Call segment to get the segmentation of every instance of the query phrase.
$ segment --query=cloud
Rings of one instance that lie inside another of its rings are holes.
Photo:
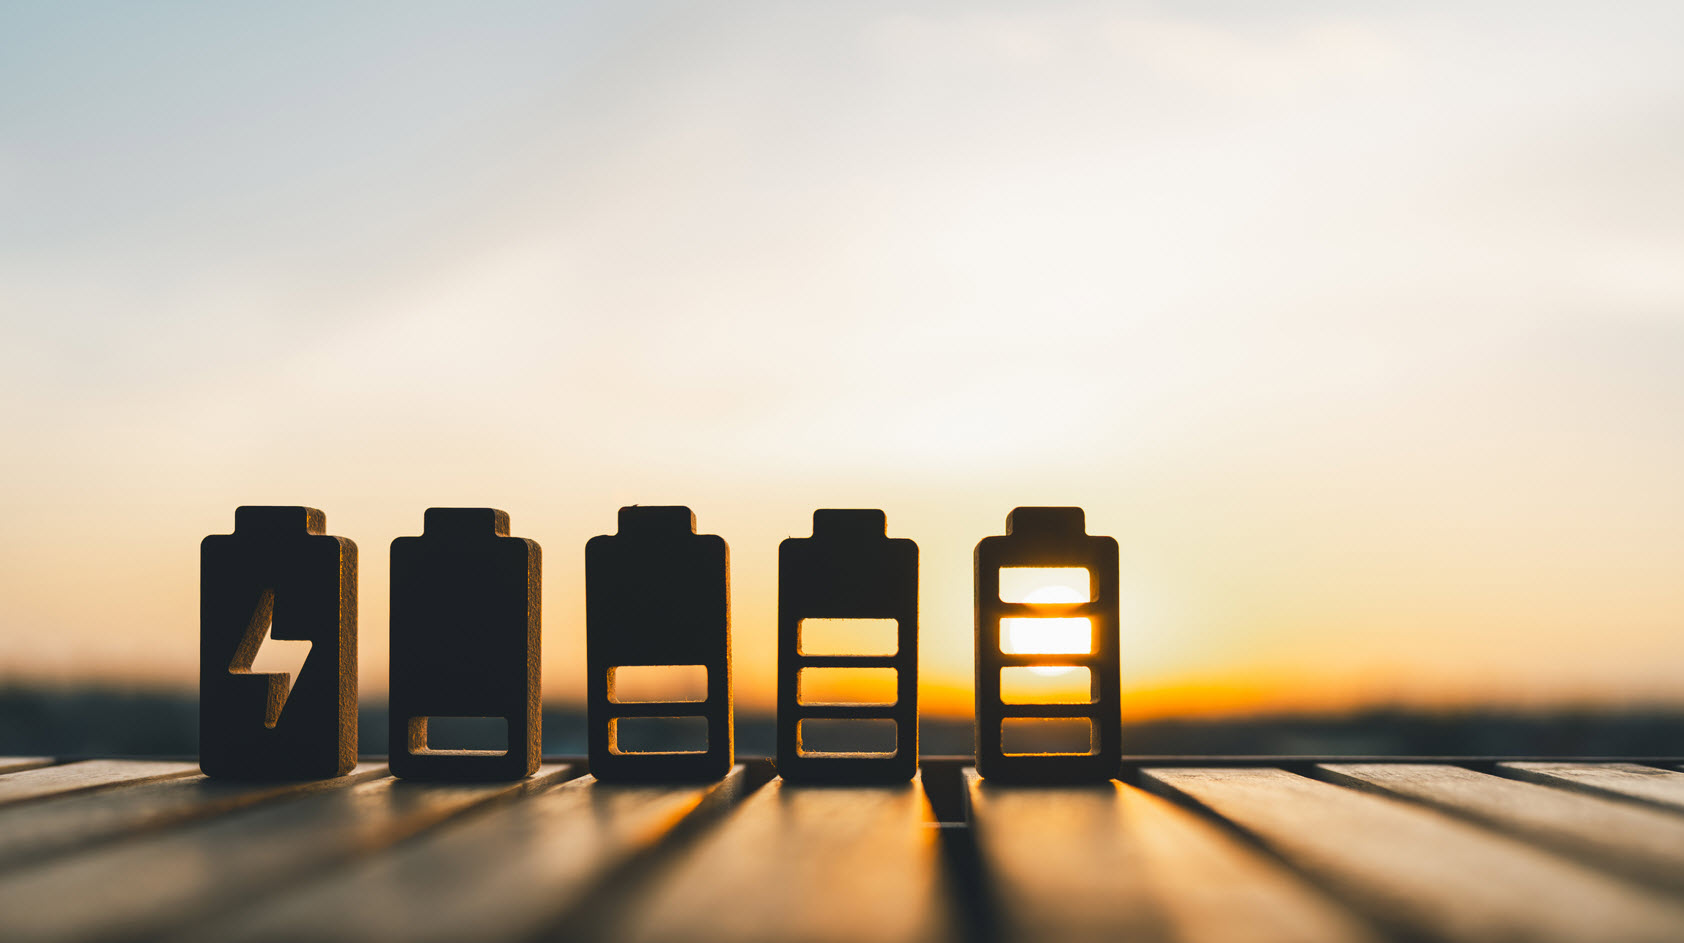
[[[1236,95],[1288,95],[1316,86],[1373,78],[1393,72],[1406,60],[1398,41],[1372,26],[1350,21],[1321,21],[1256,28],[1244,28],[1198,20],[1160,17],[1118,19],[1109,23],[1102,32],[1111,47],[1165,77]]]
[[[901,59],[983,68],[1060,69],[1096,64],[1139,69],[1151,76],[1213,92],[1249,97],[1293,94],[1314,87],[1384,76],[1397,70],[1408,59],[1401,39],[1375,24],[1349,19],[1274,21],[1215,20],[1164,14],[1111,15],[1085,11],[1034,9],[1025,11],[960,12],[944,15],[894,15],[875,23],[870,33],[879,48]]]

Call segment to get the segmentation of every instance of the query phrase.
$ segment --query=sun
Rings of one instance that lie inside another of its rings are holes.
[[[1092,649],[1092,625],[1090,619],[1083,617],[1032,617],[1002,619],[1001,651],[1010,654],[1089,654]],[[1021,601],[1032,604],[1053,605],[1087,602],[1089,594],[1068,585],[1055,584],[1040,587],[1024,595]],[[1035,674],[1050,676],[1063,675],[1075,669],[1070,666],[1032,666],[1029,670]]]

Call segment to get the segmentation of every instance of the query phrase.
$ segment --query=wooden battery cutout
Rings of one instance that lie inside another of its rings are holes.
[[[602,782],[703,780],[724,777],[734,762],[729,589],[729,546],[720,536],[697,534],[694,514],[683,506],[632,506],[619,509],[617,534],[593,537],[586,545],[589,760],[592,774]],[[652,690],[640,690],[622,679],[634,673],[655,673],[658,679]],[[690,684],[687,693],[663,689],[660,679]],[[652,728],[653,734],[639,737],[639,727]]]
[[[1113,538],[1086,535],[1084,511],[1076,507],[1019,507],[1007,516],[1006,535],[985,537],[975,550],[976,768],[982,777],[1011,781],[1038,782],[1098,781],[1114,777],[1119,772],[1121,751],[1118,545]],[[1086,601],[1071,601],[1063,593],[1044,600],[1002,601],[1001,570],[1011,568],[1086,570],[1088,589]],[[1025,668],[1055,675],[1065,669],[1086,669],[1092,696],[1083,703],[1067,697],[1047,697],[1044,703],[1025,703],[1026,697],[1002,698],[1002,671]],[[1086,631],[1070,632],[1084,620]]]
[[[540,688],[541,550],[535,541],[509,536],[509,514],[491,508],[430,508],[425,511],[423,536],[394,538],[391,549],[389,765],[393,774],[402,778],[444,780],[512,780],[533,774],[540,763],[541,719]],[[444,732],[488,728],[503,735],[486,742],[442,742]]]
[[[812,537],[783,540],[779,552],[777,766],[780,776],[792,782],[892,782],[909,780],[918,770],[917,682],[918,678],[918,547],[911,539],[887,537],[883,510],[815,510]],[[852,686],[855,691],[870,691],[866,669],[893,670],[892,689],[842,704],[804,695],[804,688],[818,688],[803,678],[842,668],[860,677]],[[842,634],[847,652],[816,644],[819,620],[892,620],[894,625],[881,643],[861,645],[871,633]],[[826,736],[836,736],[834,745],[823,742]]]
[[[200,767],[207,776],[237,779],[324,779],[350,772],[357,760],[357,546],[349,539],[325,535],[325,515],[318,509],[292,506],[244,506],[236,509],[234,534],[206,536],[201,544],[200,683]],[[311,643],[296,679],[285,673],[252,673],[251,667],[265,638]]]

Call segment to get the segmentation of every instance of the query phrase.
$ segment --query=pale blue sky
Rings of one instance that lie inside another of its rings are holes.
[[[0,468],[12,505],[0,547],[0,677],[192,679],[198,537],[230,528],[235,503],[311,503],[363,546],[364,685],[383,687],[386,545],[436,504],[497,504],[546,548],[546,687],[564,697],[578,690],[583,539],[611,528],[618,504],[682,502],[733,545],[744,690],[768,692],[776,540],[806,531],[815,505],[875,505],[925,547],[926,669],[934,685],[969,684],[969,548],[1018,503],[1073,502],[1122,542],[1135,611],[1124,671],[1137,690],[1256,685],[1256,703],[1368,700],[1673,699],[1684,660],[1684,264],[1684,6],[1669,4],[1022,4],[9,4],[0,9],[0,419],[14,444]]]

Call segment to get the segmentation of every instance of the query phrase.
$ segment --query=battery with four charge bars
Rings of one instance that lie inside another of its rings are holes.
[[[882,510],[815,510],[812,538],[786,538],[779,550],[777,766],[779,775],[789,781],[888,782],[909,780],[918,770],[918,549],[914,540],[888,537]],[[885,703],[826,703],[803,695],[813,675],[838,669],[892,670],[894,699]],[[816,645],[807,623],[813,620],[894,620],[895,626],[870,652],[859,652],[855,635],[841,646],[857,649],[844,653]],[[874,742],[872,727],[893,728],[881,742]],[[837,735],[835,748],[817,741]],[[813,728],[836,727],[820,737]],[[857,731],[867,735],[863,742],[850,735]]]
[[[1093,781],[1113,778],[1120,769],[1119,553],[1114,538],[1086,535],[1083,509],[1073,507],[1019,507],[1007,516],[1006,535],[985,537],[975,550],[976,769],[985,778],[1034,782]],[[1089,590],[1084,601],[1060,599],[1005,601],[1001,595],[1002,568],[1069,568],[1086,570]],[[1043,676],[1065,670],[1086,671],[1089,697],[1076,703],[1024,703],[1038,698],[1002,698],[1002,675],[1007,672],[1038,672]],[[1086,727],[1086,749],[1037,750],[1034,738],[1060,726]],[[1047,635],[1050,620],[1087,621],[1086,645]],[[1023,749],[1007,743],[1009,724],[1029,736],[1031,742]],[[1003,635],[1003,623],[1010,621],[1021,638]]]
[[[541,552],[537,542],[509,535],[509,514],[492,508],[430,508],[425,512],[423,536],[394,538],[391,549],[389,765],[393,775],[406,778],[453,780],[505,780],[522,778],[536,771],[540,761],[540,688]],[[485,727],[505,735],[487,738],[492,742],[459,749],[436,742],[447,726]]]
[[[588,747],[591,773],[603,782],[713,779],[725,776],[734,762],[729,595],[729,549],[722,537],[696,534],[695,516],[686,506],[620,508],[617,534],[593,537],[586,546]],[[705,672],[705,681],[692,683]]]

